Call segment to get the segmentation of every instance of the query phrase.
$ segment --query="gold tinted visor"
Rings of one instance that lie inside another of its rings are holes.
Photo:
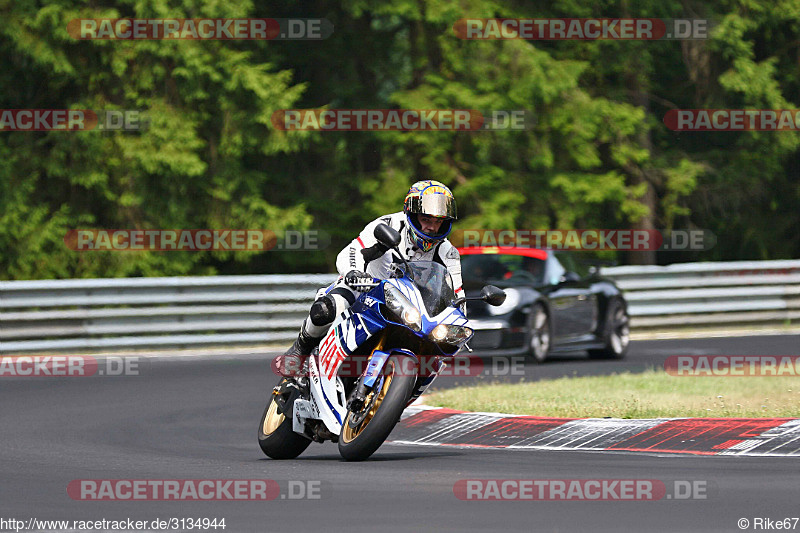
[[[408,199],[408,211],[412,213],[457,219],[456,206],[454,199],[444,194],[426,194],[421,196],[414,196]]]

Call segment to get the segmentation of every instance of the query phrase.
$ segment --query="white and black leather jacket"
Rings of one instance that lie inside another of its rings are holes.
[[[375,227],[381,223],[386,224],[399,232],[401,236],[399,249],[407,261],[433,261],[442,264],[451,275],[457,298],[463,295],[460,255],[457,249],[446,238],[439,242],[429,251],[425,252],[416,247],[415,243],[408,236],[406,215],[402,212],[397,212],[389,215],[383,216],[369,223],[356,238],[338,254],[336,264],[338,272],[343,276],[352,270],[360,270],[376,278],[385,279],[389,277],[391,273],[390,264],[401,262],[393,250],[388,250],[376,257],[380,249],[375,253],[364,255],[362,250],[371,248],[378,243],[373,234]]]

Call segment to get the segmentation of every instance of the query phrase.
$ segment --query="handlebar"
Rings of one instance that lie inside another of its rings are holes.
[[[362,292],[366,292],[379,285],[381,280],[372,277],[363,272],[355,271],[350,271],[344,278],[345,284],[355,291]]]

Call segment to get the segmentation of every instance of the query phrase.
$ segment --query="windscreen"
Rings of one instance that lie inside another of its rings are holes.
[[[434,316],[440,313],[451,304],[455,297],[452,279],[444,266],[436,262],[418,261],[410,263],[411,272],[415,284],[419,290],[425,307],[429,315]]]
[[[463,280],[466,288],[478,288],[488,284],[503,286],[526,285],[540,286],[544,284],[545,260],[526,256],[507,254],[476,254],[468,255],[464,254],[461,258]]]

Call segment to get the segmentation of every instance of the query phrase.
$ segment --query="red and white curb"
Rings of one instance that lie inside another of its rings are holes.
[[[710,455],[771,456],[800,456],[800,419],[788,418],[670,418],[648,419],[581,419],[555,418],[489,413],[476,413],[424,406],[411,406],[405,411],[401,420],[391,434],[390,441],[399,444],[550,450],[613,451]]]

